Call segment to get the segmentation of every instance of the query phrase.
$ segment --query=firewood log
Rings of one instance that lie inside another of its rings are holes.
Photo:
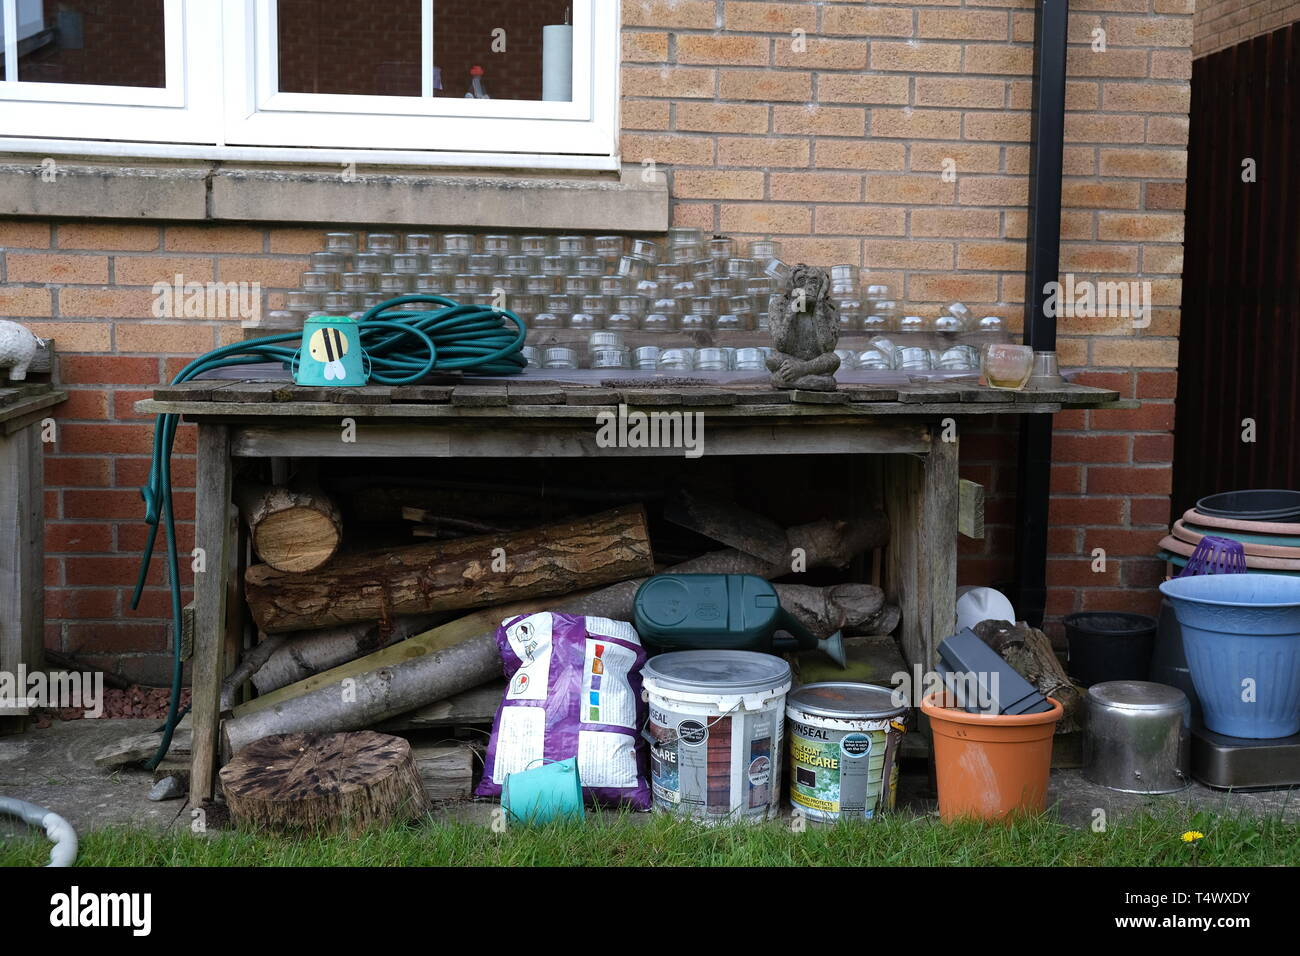
[[[1021,623],[988,620],[976,624],[973,629],[980,638],[1001,656],[1042,694],[1056,698],[1063,706],[1063,715],[1057,726],[1056,734],[1065,734],[1081,729],[1080,711],[1083,695],[1072,683],[1052,648],[1050,640],[1043,632]]]
[[[261,564],[249,568],[245,576],[245,597],[256,624],[267,634],[328,627],[395,616],[476,607],[546,595],[562,594],[653,572],[653,558],[642,505],[632,505],[585,517],[508,534],[480,536],[337,557],[328,567],[312,574],[289,574]]]
[[[416,637],[241,705],[223,726],[224,743],[232,751],[267,734],[306,731],[324,732],[364,728],[501,677],[501,662],[495,639],[496,628],[508,609],[491,608]],[[791,528],[788,537],[804,549],[808,568],[846,564],[856,553],[881,543],[885,528],[883,520],[852,525],[832,520]],[[619,583],[587,594],[538,604],[560,612],[631,620],[634,596],[643,579]],[[727,549],[673,567],[672,572],[755,573],[770,577],[786,576],[791,568]],[[417,643],[440,633],[448,635],[455,632],[454,645],[435,637],[424,647]]]
[[[252,547],[257,556],[270,567],[280,571],[299,573],[314,571],[327,563],[337,551],[342,539],[342,517],[335,503],[319,489],[312,487],[292,488],[271,486],[249,481],[240,481],[235,485],[234,498],[249,529]]]

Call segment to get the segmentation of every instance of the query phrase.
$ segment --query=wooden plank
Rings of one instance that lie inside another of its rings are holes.
[[[619,392],[611,389],[597,388],[590,388],[586,389],[566,389],[566,405],[571,406],[589,407],[594,406],[614,406],[619,404],[621,400]]]
[[[490,407],[504,407],[509,405],[509,398],[506,386],[478,385],[456,385],[451,396],[451,403],[456,406],[481,408]]]
[[[207,398],[212,402],[233,402],[254,404],[267,403],[281,403],[291,401],[291,392],[286,383],[275,382],[240,381],[218,386]]]
[[[293,385],[284,387],[289,397],[288,401],[295,403],[321,403],[330,401],[330,394],[334,389],[324,386],[307,386]]]
[[[985,532],[984,489],[983,485],[962,478],[959,482],[959,506],[958,529],[961,534],[972,539],[983,539]]]
[[[369,385],[365,386],[353,386],[336,388],[331,391],[330,400],[337,405],[388,405],[391,400],[392,387],[379,385]]]
[[[945,382],[942,387],[957,391],[962,402],[978,403],[1007,404],[1014,402],[1016,393],[1008,390],[998,389],[967,382]]]
[[[233,543],[231,537],[231,513],[232,467],[230,455],[230,431],[227,425],[201,424],[198,433],[196,492],[196,546],[205,549],[206,572],[195,575],[195,641],[192,671],[192,704],[193,750],[190,801],[193,807],[212,797],[218,750],[220,684],[226,672],[224,659],[227,583],[224,579]]]
[[[443,404],[449,402],[453,391],[453,386],[447,385],[412,385],[408,386],[396,386],[392,388],[391,399],[392,403]]]
[[[376,726],[375,730],[392,733],[405,731],[491,724],[502,701],[507,685],[502,681],[487,684],[395,717]]]
[[[0,500],[0,671],[14,674],[22,664],[31,671],[43,668],[44,524],[43,473],[43,448],[39,429],[30,425],[0,438]]]
[[[831,405],[836,404],[847,404],[851,403],[851,397],[846,393],[838,391],[830,392],[803,390],[794,390],[791,394],[791,401],[797,404]]]
[[[46,392],[26,395],[7,407],[0,408],[0,422],[3,426],[4,434],[10,435],[47,416],[45,410],[66,400],[68,394],[63,391],[48,391]]]
[[[528,428],[503,424],[488,428],[471,428],[423,423],[408,425],[358,423],[355,443],[341,443],[337,426],[284,425],[241,425],[235,428],[231,452],[237,457],[410,457],[414,458],[477,457],[685,457],[690,448],[603,447],[597,443],[598,430],[593,422],[588,428]],[[702,449],[708,455],[833,454],[914,453],[927,450],[924,425],[901,420],[896,423],[818,423],[816,428],[775,428],[770,425],[725,422],[714,412],[703,434]]]
[[[840,391],[850,396],[850,402],[857,403],[896,402],[898,395],[898,389],[894,387],[873,386],[863,385],[847,384],[840,386]]]
[[[649,388],[628,388],[617,390],[622,402],[630,406],[677,406],[682,404],[681,394],[676,389],[670,388],[657,389]]]
[[[961,392],[957,389],[934,383],[916,383],[898,387],[898,402],[905,404],[961,403],[962,399]]]
[[[781,390],[736,390],[734,393],[736,405],[778,405],[790,402],[790,392]]]
[[[508,403],[512,405],[561,405],[566,404],[566,394],[564,389],[558,386],[533,385],[509,383],[507,387]]]
[[[224,387],[225,383],[209,380],[201,380],[161,386],[154,389],[153,394],[154,399],[158,401],[180,401],[187,402],[206,401],[210,400],[214,392]]]
[[[695,407],[705,406],[709,407],[728,406],[736,404],[737,400],[734,393],[723,389],[696,388],[684,390],[680,393],[682,406]]]
[[[957,506],[958,507],[957,441],[943,441],[941,429],[933,429],[928,453],[920,458],[893,455],[885,466],[885,505],[891,528],[887,567],[887,591],[903,612],[898,637],[907,662],[931,670],[937,665],[937,644],[951,633],[955,620]]]

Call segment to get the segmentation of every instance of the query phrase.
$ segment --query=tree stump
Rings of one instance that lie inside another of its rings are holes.
[[[220,772],[221,784],[233,819],[241,829],[281,832],[360,833],[367,828],[419,816],[430,807],[407,740],[370,731],[331,734],[294,733],[264,737],[244,747]]]

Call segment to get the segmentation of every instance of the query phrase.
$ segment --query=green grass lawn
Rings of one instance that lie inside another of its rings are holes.
[[[586,824],[515,829],[498,834],[486,826],[432,822],[373,831],[359,837],[277,837],[228,832],[208,836],[113,828],[82,835],[79,866],[400,866],[451,865],[528,866],[561,865],[622,866],[913,866],[1010,865],[1033,866],[1201,866],[1300,865],[1300,825],[1273,819],[1202,814],[1131,817],[1101,833],[1066,826],[1046,817],[1005,826],[945,825],[932,818],[897,816],[864,824],[792,831],[787,822],[708,829],[663,816],[638,821],[610,814],[587,820]],[[37,866],[47,861],[48,844],[35,835],[0,844],[0,866]],[[1182,835],[1193,829],[1205,837],[1186,843]]]

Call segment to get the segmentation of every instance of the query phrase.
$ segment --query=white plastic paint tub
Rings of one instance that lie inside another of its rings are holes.
[[[830,682],[804,685],[789,695],[786,710],[789,728],[790,792],[792,809],[815,821],[834,822],[844,819],[869,819],[894,807],[898,778],[897,753],[905,727],[902,722],[908,708],[895,702],[889,689],[871,684],[848,682]]]
[[[657,810],[712,823],[768,820],[779,813],[785,698],[791,686],[791,667],[780,657],[745,651],[703,650],[666,653],[651,659],[641,672],[649,706],[647,737],[650,741],[653,799]]]

